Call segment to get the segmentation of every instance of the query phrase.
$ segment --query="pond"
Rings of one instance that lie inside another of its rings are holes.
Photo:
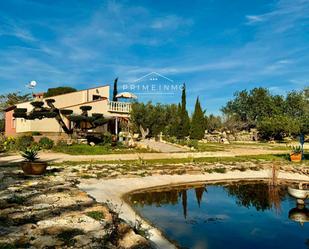
[[[304,249],[309,249],[309,223],[299,222],[299,217],[309,220],[309,210],[305,207],[296,204],[296,200],[287,193],[287,183],[272,188],[267,182],[237,182],[213,184],[186,185],[149,190],[142,192],[136,192],[128,196],[128,200],[136,211],[144,218],[162,231],[168,239],[172,241],[181,248],[206,249],[236,248],[240,249],[257,248]],[[309,203],[306,201],[307,208]]]

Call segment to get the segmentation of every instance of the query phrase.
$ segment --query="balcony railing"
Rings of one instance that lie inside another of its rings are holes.
[[[126,113],[130,113],[131,109],[131,103],[121,102],[109,101],[108,106],[108,111],[111,112]]]

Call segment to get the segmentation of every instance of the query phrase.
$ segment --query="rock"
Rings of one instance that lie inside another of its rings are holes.
[[[118,227],[118,233],[122,236],[129,232],[131,229],[131,228],[128,224],[124,223],[121,223]]]
[[[77,139],[77,143],[80,144],[88,144],[88,143],[87,139]]]
[[[230,142],[225,138],[221,138],[220,141],[221,143],[226,144],[230,144]]]
[[[135,234],[133,230],[131,230],[125,234],[118,242],[119,247],[122,248],[126,249],[141,248],[149,248],[149,243],[146,239],[141,236],[137,234]]]
[[[86,235],[77,235],[79,236],[75,236],[74,238],[76,242],[75,241],[74,247],[77,248],[82,247],[80,248],[85,248],[87,245],[90,246],[92,242],[91,238],[90,238]],[[88,248],[90,248],[89,246]]]
[[[32,242],[31,240],[31,245],[32,245],[36,248],[41,249],[49,247],[53,247],[60,246],[64,243],[63,242],[52,236],[44,235],[45,236],[40,236],[36,237]]]
[[[94,142],[90,142],[89,145],[93,147],[95,146],[95,143]]]

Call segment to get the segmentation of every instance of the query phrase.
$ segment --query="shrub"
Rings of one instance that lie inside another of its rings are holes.
[[[42,137],[39,141],[39,146],[43,149],[52,149],[54,145],[54,141],[50,139],[47,137]]]
[[[6,140],[5,136],[4,136],[0,134],[0,153],[4,152],[6,149],[6,148],[5,144]]]
[[[198,140],[193,139],[188,141],[186,142],[188,143],[186,143],[188,147],[192,147],[196,149],[198,149]]]
[[[38,136],[43,135],[41,133],[37,131],[33,131],[32,134],[32,136]]]
[[[25,135],[18,137],[15,144],[15,148],[18,150],[22,150],[32,145],[34,142],[33,136],[29,135]]]
[[[16,139],[13,137],[8,137],[6,138],[2,138],[0,144],[1,142],[3,151],[8,151],[13,150],[15,149]]]
[[[64,146],[68,146],[68,143],[64,140],[60,140],[57,142],[57,146],[60,147]]]
[[[111,144],[112,142],[112,134],[109,132],[104,132],[102,135],[102,140],[103,142],[101,143],[106,144]]]

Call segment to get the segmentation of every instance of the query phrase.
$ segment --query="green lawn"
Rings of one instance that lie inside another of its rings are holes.
[[[272,154],[262,155],[239,156],[231,157],[212,157],[190,158],[182,158],[176,159],[178,158],[156,159],[148,159],[146,160],[141,158],[137,160],[118,160],[104,161],[100,160],[82,161],[65,161],[61,163],[53,163],[53,165],[70,165],[75,166],[73,165],[96,164],[121,164],[130,165],[134,164],[139,165],[153,165],[160,164],[164,165],[173,164],[196,163],[221,163],[225,164],[241,162],[249,162],[249,161],[257,163],[264,162],[270,162],[277,161],[287,163],[287,164],[298,165],[303,164],[301,165],[309,166],[309,152],[306,152],[305,156],[305,160],[300,163],[296,163],[290,162],[288,154],[282,154],[270,155]]]
[[[130,148],[122,146],[117,146],[113,147],[110,145],[97,145],[92,147],[92,146],[84,144],[74,144],[70,146],[63,145],[59,146],[55,146],[52,151],[73,155],[96,155],[111,154],[122,153],[120,154],[127,153],[136,153],[151,152],[150,150],[146,149],[134,148]]]
[[[290,148],[284,144],[279,144],[259,143],[233,143],[229,144],[215,143],[205,143],[199,142],[198,145],[197,150],[203,152],[205,152],[210,151],[208,152],[217,151],[226,151],[234,149],[246,149],[250,150],[251,149],[255,149],[276,150],[288,151]]]

